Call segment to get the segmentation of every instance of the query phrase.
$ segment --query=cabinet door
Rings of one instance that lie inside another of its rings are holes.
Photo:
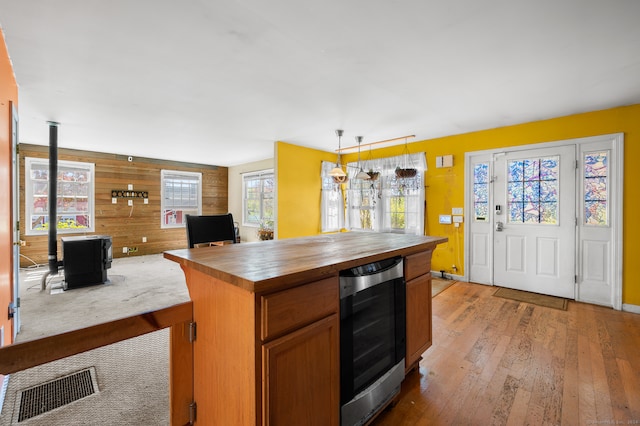
[[[406,354],[405,363],[407,372],[413,368],[416,363],[420,360],[422,354],[431,346],[432,338],[432,326],[431,307],[432,303],[431,286],[431,274],[429,273],[408,281],[406,285]]]
[[[263,345],[263,425],[293,425],[302,424],[312,426],[339,425],[339,318],[336,313],[308,326]]]

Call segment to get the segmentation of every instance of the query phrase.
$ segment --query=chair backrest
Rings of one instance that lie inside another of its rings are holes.
[[[209,215],[201,216],[187,215],[186,218],[187,243],[189,248],[194,248],[195,244],[223,241],[229,241],[236,242],[235,228],[232,213],[220,215]]]

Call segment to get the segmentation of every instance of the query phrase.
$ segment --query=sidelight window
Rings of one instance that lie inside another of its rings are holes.
[[[583,184],[584,188],[584,224],[589,225],[604,226],[608,225],[608,151],[599,151],[597,152],[588,152],[584,154],[584,180]]]
[[[473,186],[474,198],[474,221],[488,221],[489,207],[489,163],[479,163],[474,165],[474,182]]]

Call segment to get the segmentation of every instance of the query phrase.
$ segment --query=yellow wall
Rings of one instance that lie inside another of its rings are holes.
[[[453,264],[459,267],[458,274],[463,275],[464,249],[463,244],[464,224],[459,228],[438,223],[438,214],[451,214],[451,207],[464,207],[464,153],[502,147],[532,144],[614,133],[624,133],[624,218],[623,222],[624,238],[623,304],[640,305],[640,276],[631,269],[640,256],[640,249],[635,246],[633,237],[640,234],[640,224],[633,218],[640,204],[635,186],[640,180],[640,169],[631,162],[640,157],[640,104],[511,126],[410,143],[408,148],[411,153],[426,152],[428,169],[425,180],[427,201],[425,234],[449,237],[449,242],[439,246],[434,253],[432,269],[450,272]],[[292,237],[319,233],[319,211],[320,159],[335,161],[335,154],[280,143],[277,163],[279,210],[279,230],[281,237]],[[402,154],[403,145],[373,150],[372,157],[377,158]],[[449,154],[454,155],[454,167],[435,169],[435,157]],[[295,170],[305,171],[303,180],[290,169],[290,163],[295,163]],[[357,153],[343,156],[343,163],[357,160]],[[300,212],[289,213],[289,206],[300,207]],[[303,181],[308,185],[304,190]],[[298,179],[298,183],[288,181]]]
[[[277,186],[277,212],[276,235],[278,239],[315,235],[320,233],[321,227],[320,213],[321,167],[321,161],[336,161],[336,155],[331,153],[302,147],[282,142],[276,142],[275,153],[275,171]]]

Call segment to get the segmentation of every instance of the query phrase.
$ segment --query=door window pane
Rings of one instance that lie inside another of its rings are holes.
[[[549,224],[556,224],[558,220],[558,181],[559,159],[556,155],[555,157],[525,159],[509,161],[507,168],[508,176],[507,190],[508,212],[508,219],[510,223]]]

